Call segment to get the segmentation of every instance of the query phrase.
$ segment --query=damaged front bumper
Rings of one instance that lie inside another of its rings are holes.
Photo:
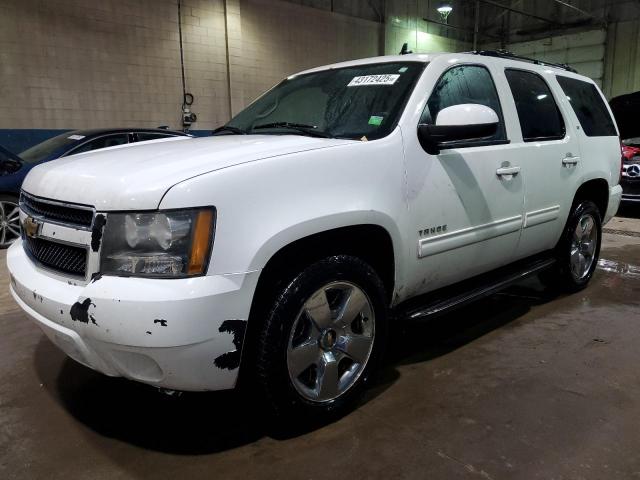
[[[166,389],[196,391],[229,389],[235,386],[239,369],[242,346],[253,293],[257,282],[258,272],[227,275],[216,275],[185,279],[166,280],[102,276],[84,285],[41,269],[31,262],[18,239],[7,252],[7,264],[11,277],[11,293],[18,304],[41,328],[48,338],[68,355],[83,364],[110,376],[121,376]]]

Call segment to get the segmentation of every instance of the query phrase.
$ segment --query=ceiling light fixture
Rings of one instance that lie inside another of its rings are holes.
[[[437,8],[436,9],[440,16],[441,20],[443,23],[447,23],[448,15],[452,12],[453,8],[451,3],[449,2],[440,2]]]

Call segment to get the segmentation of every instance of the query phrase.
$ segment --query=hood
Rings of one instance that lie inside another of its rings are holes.
[[[640,137],[640,124],[637,120],[637,113],[640,107],[640,91],[635,93],[627,94],[612,98],[609,103],[613,114],[619,129],[621,139],[627,139],[636,137]]]
[[[226,135],[217,137],[195,138],[185,137],[168,142],[159,141],[142,144],[134,144],[67,157],[38,165],[28,175],[23,185],[24,191],[40,197],[93,206],[99,211],[156,209],[166,191],[176,184],[193,177],[221,169],[254,161],[295,153],[352,143],[352,140],[327,139],[293,135]]]

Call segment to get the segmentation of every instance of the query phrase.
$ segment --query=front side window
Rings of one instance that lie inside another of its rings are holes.
[[[500,121],[496,134],[488,139],[482,139],[482,143],[492,143],[506,139],[505,129],[497,91],[490,73],[485,67],[477,65],[462,65],[450,69],[444,73],[437,83],[432,92],[421,118],[420,123],[425,124],[435,124],[439,111],[448,107],[461,104],[479,104],[492,108],[497,114]]]
[[[290,77],[265,94],[231,120],[225,127],[251,134],[295,134],[359,139],[365,136],[369,141],[386,136],[393,130],[416,83],[426,64],[421,62],[394,62],[354,66],[326,70]]]
[[[505,74],[514,99],[524,142],[551,140],[565,138],[565,125],[559,109],[547,84],[539,75],[533,72],[513,69],[506,69]]]
[[[587,82],[563,76],[556,76],[557,80],[560,85],[577,117],[583,130],[587,136],[617,136],[616,129],[602,98],[595,85]]]

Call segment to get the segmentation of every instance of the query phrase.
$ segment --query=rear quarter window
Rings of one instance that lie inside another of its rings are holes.
[[[576,79],[563,76],[556,76],[557,80],[561,87],[578,119],[583,130],[587,136],[617,136],[615,125],[597,88],[594,84]]]

